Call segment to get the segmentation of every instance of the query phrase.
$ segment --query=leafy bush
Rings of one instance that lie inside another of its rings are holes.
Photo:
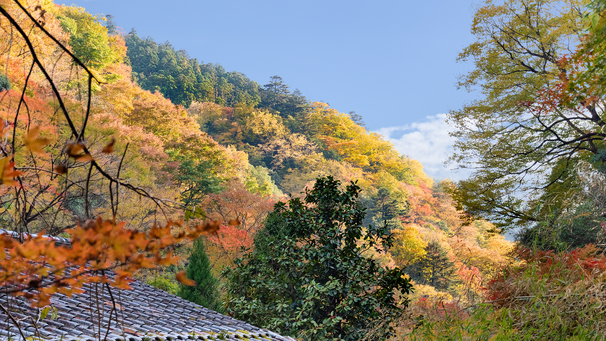
[[[525,248],[517,249],[517,256],[524,261],[520,265],[507,268],[487,284],[485,303],[467,308],[468,318],[460,310],[442,306],[443,316],[422,317],[415,329],[401,338],[405,340],[604,340],[606,333],[606,297],[603,293],[606,265],[606,258],[593,244],[565,253],[558,253],[551,251],[535,251]]]
[[[362,228],[364,210],[358,200],[360,189],[354,182],[341,191],[339,181],[329,177],[318,179],[311,191],[307,190],[305,199],[292,199],[287,203],[278,203],[268,217],[265,225],[255,238],[255,249],[236,263],[236,267],[223,273],[228,278],[226,307],[228,312],[238,318],[263,327],[304,340],[383,340],[393,334],[392,323],[402,316],[407,301],[399,302],[396,292],[408,294],[413,286],[400,268],[390,269],[379,266],[377,260],[365,256],[364,252],[370,249],[385,250],[391,245],[391,236],[387,234],[387,226]]]
[[[147,284],[159,289],[167,292],[174,295],[177,295],[179,288],[179,283],[174,280],[174,275],[170,277],[166,275],[159,275],[151,278],[147,280]]]

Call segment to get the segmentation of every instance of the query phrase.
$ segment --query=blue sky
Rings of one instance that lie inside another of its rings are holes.
[[[457,76],[472,68],[471,63],[456,63],[458,52],[474,41],[470,31],[474,1],[470,0],[384,0],[366,1],[346,0],[289,0],[223,0],[219,1],[177,0],[168,1],[146,0],[76,0],[64,3],[85,7],[90,13],[113,14],[117,24],[127,33],[134,27],[140,37],[150,36],[158,42],[170,41],[176,49],[183,49],[200,61],[222,64],[227,71],[239,71],[261,84],[265,84],[271,75],[280,75],[292,89],[298,88],[309,100],[326,102],[341,112],[354,111],[363,116],[369,130],[381,132],[395,144],[399,151],[421,161],[429,175],[439,178],[461,178],[442,167],[441,163],[450,150],[452,142],[444,132],[448,128],[443,121],[444,113],[460,107],[477,96],[455,88]]]

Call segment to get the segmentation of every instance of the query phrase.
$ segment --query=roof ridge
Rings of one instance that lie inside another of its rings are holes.
[[[6,234],[11,236],[14,239],[21,240],[27,238],[36,238],[40,235],[37,233],[21,232],[13,231],[1,228],[0,229],[0,235]],[[63,237],[50,236],[46,234],[43,234],[42,237],[43,238],[51,239],[55,241],[55,244],[65,245],[68,246],[72,245],[71,241],[67,238]]]
[[[2,228],[0,228],[0,235],[4,234],[8,235],[14,239],[18,240],[22,240],[28,238],[36,238],[40,235],[35,233],[21,232],[13,231]],[[54,240],[56,244],[68,246],[71,246],[71,242],[70,239],[64,237],[52,236],[44,234],[40,237],[49,239]]]

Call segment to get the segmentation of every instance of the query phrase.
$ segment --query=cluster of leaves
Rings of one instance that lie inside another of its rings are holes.
[[[52,294],[59,293],[70,295],[82,292],[81,288],[84,283],[100,283],[123,289],[127,289],[135,271],[142,268],[153,268],[159,265],[174,265],[180,259],[173,255],[172,251],[164,252],[168,248],[187,239],[191,239],[216,231],[217,224],[205,224],[190,228],[184,226],[180,223],[170,222],[165,226],[153,226],[147,233],[125,228],[125,224],[97,218],[66,232],[69,236],[70,245],[57,245],[54,239],[46,237],[40,234],[34,237],[26,236],[22,242],[9,234],[3,234],[0,249],[1,268],[0,277],[0,286],[4,287],[4,292],[26,297],[36,306],[41,307],[49,305]],[[185,272],[177,274],[177,279],[190,285],[194,284],[185,277]],[[172,232],[174,226],[184,227],[177,235]],[[111,281],[107,271],[113,271]]]

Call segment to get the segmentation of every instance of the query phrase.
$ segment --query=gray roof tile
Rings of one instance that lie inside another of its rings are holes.
[[[285,337],[218,313],[135,280],[131,285],[132,290],[111,289],[116,303],[116,310],[112,313],[112,299],[104,286],[84,285],[84,294],[74,295],[70,298],[61,294],[54,295],[50,302],[57,310],[57,319],[53,320],[48,316],[34,327],[34,323],[39,313],[24,299],[0,294],[0,300],[15,318],[19,318],[22,330],[26,337],[39,337],[43,340],[83,341],[96,340],[100,332],[103,338],[107,332],[107,340],[118,341],[131,341],[151,340],[155,341],[178,340],[216,340],[221,332],[227,339],[238,340],[262,340],[273,341],[277,340],[294,341],[293,337]],[[5,314],[0,311],[0,340],[21,340],[18,331]],[[69,245],[69,239],[52,237],[56,244]],[[0,229],[0,234],[9,233],[15,238],[19,238],[18,233]],[[99,297],[97,302],[93,297]],[[114,277],[110,272],[109,277]]]
[[[190,340],[193,332],[196,340],[216,340],[219,333],[223,333],[228,340],[245,340],[249,338],[253,340],[294,340],[251,325],[220,314],[135,280],[131,285],[132,291],[112,289],[118,308],[112,313],[110,333],[106,339],[111,341],[150,340]],[[101,323],[101,335],[105,336],[110,320],[109,315],[112,309],[111,300],[104,287],[98,305],[88,292],[69,298],[63,295],[55,295],[51,301],[58,311],[58,318],[54,321],[48,317],[38,323],[38,330],[33,326],[30,316],[35,317],[38,313],[23,299],[0,295],[0,301],[9,306],[13,316],[21,318],[22,329],[26,337],[39,336],[46,340],[60,340],[62,336],[64,341],[74,340],[85,341],[97,337]],[[16,327],[7,322],[7,317],[0,312],[0,340],[8,340],[10,335],[10,340],[20,340]],[[88,285],[84,290],[92,288]]]

